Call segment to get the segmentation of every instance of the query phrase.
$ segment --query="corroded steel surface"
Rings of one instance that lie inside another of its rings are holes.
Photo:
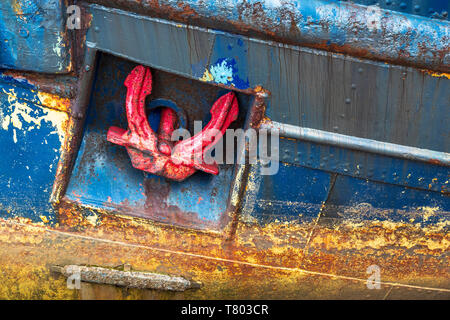
[[[68,265],[73,263],[111,267],[126,263],[131,264],[133,269],[185,277],[203,283],[201,289],[187,291],[177,298],[280,298],[284,299],[303,298],[367,298],[372,299],[426,297],[437,298],[448,298],[450,293],[448,275],[448,236],[442,236],[438,230],[421,230],[398,224],[375,224],[364,226],[347,225],[336,230],[315,226],[283,225],[271,224],[261,227],[240,224],[234,239],[225,239],[216,235],[160,226],[140,220],[115,217],[100,212],[97,220],[91,217],[83,220],[74,209],[63,209],[65,227],[47,228],[21,220],[2,221],[0,228],[0,246],[2,270],[6,271],[4,290],[14,287],[14,283],[35,270],[40,270],[42,277],[28,282],[21,292],[2,293],[10,297],[29,294],[33,298],[60,296],[71,297],[62,280],[50,280],[46,270],[50,264]],[[381,267],[381,290],[369,290],[366,286],[367,277],[366,270],[372,263]],[[45,285],[41,291],[34,290],[37,282]],[[151,293],[133,292],[141,298]]]
[[[51,212],[51,205],[48,200],[52,186],[55,172],[58,164],[61,147],[66,136],[68,121],[68,113],[70,106],[70,100],[58,96],[34,89],[26,89],[1,80],[0,97],[0,148],[2,152],[2,159],[0,163],[0,178],[2,189],[0,193],[0,214],[9,216],[26,215],[36,220],[54,221],[54,216]]]
[[[28,86],[37,90],[59,96],[60,97],[70,99],[75,97],[76,93],[76,86],[77,78],[72,75],[57,75],[57,76],[39,73],[29,72],[24,72],[12,70],[3,70],[0,74],[0,79],[9,79],[15,82],[19,85]]]
[[[54,96],[64,89],[59,81],[53,84],[44,77],[30,77],[8,72],[20,84],[2,83],[1,141],[12,150],[34,152],[12,160],[21,170],[1,169],[27,174],[7,181],[0,197],[13,189],[16,205],[8,198],[8,206],[1,205],[0,236],[0,298],[89,298],[98,294],[96,287],[83,283],[81,291],[68,291],[64,278],[52,278],[50,266],[72,264],[113,268],[124,263],[132,265],[134,270],[177,276],[203,283],[201,288],[180,293],[163,293],[102,287],[112,298],[358,298],[379,299],[402,298],[450,298],[448,212],[448,193],[434,191],[432,183],[449,183],[436,177],[431,164],[406,171],[405,177],[424,181],[430,186],[398,185],[399,170],[389,171],[378,164],[380,178],[376,172],[361,180],[361,162],[356,162],[352,174],[347,167],[326,169],[317,146],[307,146],[306,158],[300,154],[296,140],[289,139],[283,158],[279,175],[258,182],[257,167],[236,166],[234,176],[235,183],[230,193],[230,210],[221,216],[210,215],[200,216],[198,208],[182,207],[193,194],[197,205],[207,201],[211,208],[225,197],[231,180],[219,180],[206,199],[194,194],[205,188],[204,180],[193,180],[191,187],[178,189],[175,185],[138,176],[127,181],[142,183],[137,187],[146,213],[141,218],[124,215],[136,211],[127,188],[117,204],[100,192],[100,206],[110,210],[96,209],[73,188],[70,195],[65,190],[71,178],[91,192],[97,188],[93,181],[102,180],[98,173],[107,172],[108,184],[99,185],[110,193],[113,180],[134,173],[122,156],[113,157],[118,172],[101,171],[103,159],[95,152],[107,135],[98,132],[86,137],[87,153],[79,153],[86,170],[71,172],[82,139],[89,98],[95,71],[96,52],[88,49],[87,61],[81,70],[78,94],[74,101]],[[308,78],[269,88],[272,94],[289,98],[267,108],[263,101],[267,94],[260,86],[247,93],[256,94],[255,107],[244,123],[257,127],[265,115],[287,123],[304,115],[302,109],[290,110],[301,97],[307,97],[303,104],[332,126],[329,115],[342,116],[327,103],[311,103],[313,96],[344,100],[339,86],[330,85],[326,91],[312,92],[315,83],[338,83],[346,69],[333,66],[352,64],[358,85],[370,80],[361,66],[369,70],[382,70],[382,64],[347,59],[338,55],[320,55],[317,49],[296,53],[282,43],[267,51],[253,50],[267,42],[253,41],[251,47],[238,37],[215,33],[212,48],[213,64],[201,63],[199,84],[169,74],[155,73],[164,84],[170,85],[169,94],[177,93],[196,116],[203,112],[198,103],[201,99],[196,88],[222,80],[225,85],[248,85],[244,77],[260,71],[260,77],[271,76],[278,85],[303,60],[301,70],[309,70],[316,82],[300,90]],[[220,6],[212,20],[216,27],[252,34],[365,57],[444,70],[448,69],[448,38],[438,38],[443,28],[448,28],[447,22],[436,22],[436,35],[417,52],[417,42],[410,41],[414,34],[404,25],[424,22],[417,17],[386,16],[380,30],[367,30],[361,23],[364,8],[350,3],[341,6],[362,17],[350,17],[343,27],[348,33],[352,23],[365,30],[350,41],[366,35],[373,35],[364,45],[377,38],[373,34],[381,30],[395,43],[408,43],[404,53],[389,45],[370,51],[339,41],[342,29],[332,30],[327,16],[304,25],[304,17],[282,20],[276,27],[266,8],[246,1],[246,6],[236,6],[243,20],[225,19]],[[420,105],[424,113],[445,120],[433,107],[444,111],[448,74],[437,74],[432,71],[388,66],[386,74],[371,85],[365,85],[365,91],[393,95],[384,84],[402,93],[389,104],[382,104],[384,123],[393,112],[392,125],[375,132],[395,131],[401,139],[414,131],[402,131],[399,122],[409,119],[410,109]],[[148,2],[107,0],[101,2],[157,14],[178,21],[206,23],[203,16],[213,11],[203,2],[187,2],[157,1]],[[98,87],[98,109],[114,111],[115,101],[121,100],[121,92],[115,84],[128,67],[111,59],[103,61],[115,61],[113,71],[101,68],[97,76],[104,84]],[[241,74],[232,81],[212,72],[224,65],[224,53],[239,48],[232,55],[253,57],[269,52],[279,52],[272,57],[273,69],[264,69],[257,58],[252,60],[255,64],[241,69]],[[381,272],[381,289],[372,291],[366,287],[368,266],[379,265]],[[323,30],[338,35],[326,43],[307,38],[302,30],[316,26],[318,36]],[[210,40],[211,32],[205,32],[206,39],[189,42],[199,58],[211,54],[197,49]],[[358,101],[355,105],[370,119],[381,110]],[[444,143],[428,131],[420,144],[434,143],[447,151]],[[61,153],[50,209],[47,197],[55,174],[54,162]],[[194,69],[195,65],[176,59],[178,71]],[[214,101],[218,88],[211,86],[206,100]],[[213,227],[215,220],[226,219],[224,231]],[[436,123],[423,116],[415,116],[430,127]],[[190,40],[200,36],[191,29],[179,30],[190,33]],[[317,68],[329,70],[319,77],[313,71]],[[172,194],[178,197],[176,205],[167,202]],[[311,159],[318,162],[318,168],[308,168]],[[356,127],[367,122],[354,116]],[[247,100],[242,90],[237,96],[242,102]],[[48,92],[27,88],[31,84],[41,88]],[[325,105],[326,109],[314,109],[310,105]],[[98,124],[102,119],[94,117],[88,120]],[[423,131],[408,123],[405,128]],[[291,11],[276,12],[284,18]],[[421,95],[411,95],[420,86]],[[28,173],[30,163],[37,168]],[[398,30],[385,30],[393,24]],[[435,201],[443,207],[430,207]],[[384,56],[382,49],[392,50]],[[205,230],[192,230],[201,225]],[[166,88],[158,88],[164,96]],[[365,101],[372,97],[362,94]],[[30,139],[30,133],[40,133]],[[294,28],[286,30],[286,23]],[[284,94],[291,87],[291,94]]]
[[[58,0],[7,0],[0,2],[0,40],[2,44],[0,55],[0,67],[21,70],[26,70],[47,73],[68,73],[72,71],[72,57],[70,47],[69,35],[67,31],[65,18],[63,14],[64,10],[64,1]]]
[[[91,283],[106,284],[130,288],[147,289],[169,291],[178,291],[182,292],[189,289],[195,288],[199,288],[199,284],[193,282],[180,277],[174,277],[161,274],[128,270],[121,270],[110,268],[105,268],[92,266],[66,265],[62,267],[58,266],[53,266],[51,270],[60,273],[68,278],[75,276],[79,278],[77,280]]]

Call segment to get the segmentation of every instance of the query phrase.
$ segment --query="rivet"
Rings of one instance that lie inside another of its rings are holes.
[[[351,99],[350,98],[346,98],[345,101],[346,104],[350,104],[351,103]]]
[[[392,1],[390,0],[386,0],[386,5],[391,5]]]
[[[416,12],[420,11],[420,5],[416,5],[415,4],[414,9]]]
[[[86,65],[85,67],[85,71],[88,72],[92,69],[91,68],[90,65]]]
[[[97,26],[95,26],[94,29],[94,31],[98,33],[99,31],[100,33],[100,28]]]
[[[406,9],[407,6],[406,3],[402,2],[401,4],[400,2],[400,8],[402,9]]]
[[[356,84],[352,83],[351,86],[352,89],[356,89]]]
[[[358,68],[358,72],[361,73],[363,72],[363,68]]]

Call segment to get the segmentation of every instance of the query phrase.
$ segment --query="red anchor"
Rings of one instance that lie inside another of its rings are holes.
[[[191,138],[174,143],[171,138],[178,121],[176,113],[170,108],[162,108],[161,119],[158,134],[153,131],[148,122],[145,110],[145,100],[152,90],[152,76],[149,68],[142,66],[137,66],[128,76],[124,83],[127,88],[126,109],[129,130],[125,130],[117,127],[111,127],[107,134],[107,140],[112,143],[126,147],[134,168],[177,181],[182,181],[193,174],[198,170],[217,175],[219,171],[217,163],[208,164],[204,162],[203,157],[204,153],[218,142],[232,122],[237,119],[239,109],[236,96],[231,92],[220,97],[214,104],[211,110],[211,119],[203,131]]]

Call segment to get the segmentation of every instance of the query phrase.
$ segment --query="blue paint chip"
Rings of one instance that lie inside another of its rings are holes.
[[[220,58],[210,67],[210,71],[216,83],[233,86],[239,89],[248,89],[250,85],[248,79],[244,80],[239,77],[239,72],[236,60],[232,58]]]

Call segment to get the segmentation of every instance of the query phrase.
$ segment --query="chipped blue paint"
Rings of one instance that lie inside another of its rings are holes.
[[[386,183],[380,183],[373,180],[363,179],[342,174],[338,174],[333,178],[334,173],[286,163],[282,163],[278,174],[271,176],[257,176],[258,166],[254,168],[249,180],[249,187],[244,198],[243,214],[252,216],[262,223],[287,221],[291,222],[306,223],[316,220],[325,223],[330,220],[336,222],[343,221],[360,223],[370,221],[387,221],[418,225],[421,227],[442,225],[448,227],[450,211],[449,195],[438,192],[427,191]]]
[[[248,80],[246,81],[241,80],[238,75],[238,71],[236,67],[236,61],[233,59],[225,58],[221,58],[216,61],[216,63],[212,64],[209,70],[212,76],[212,82],[216,83],[231,86],[240,89],[244,90],[250,88]]]
[[[258,176],[259,165],[253,166],[250,174],[249,183],[246,194],[244,198],[243,213],[251,215],[262,223],[291,221],[295,221],[299,223],[309,223],[318,218],[323,205],[327,200],[332,184],[332,174],[327,172],[289,164],[285,163],[280,163],[279,171],[276,175],[270,176]]]
[[[227,34],[217,32],[216,35],[213,50],[210,59],[213,62],[209,69],[214,82],[227,85],[243,90],[251,88],[248,76],[249,74],[247,59],[245,58],[248,54],[248,44],[240,37],[235,37],[229,38]]]
[[[0,67],[4,68],[51,73],[66,73],[70,71],[71,60],[69,43],[66,35],[64,18],[63,13],[64,8],[60,0],[8,0],[0,2]]]
[[[15,86],[19,86],[24,88],[32,90],[36,88],[30,83],[29,83],[27,79],[23,78],[18,79],[11,76],[7,75],[4,74],[4,70],[0,70],[0,82],[6,84],[6,85],[10,84]],[[23,91],[22,94],[26,94],[27,92],[29,95],[29,91]]]
[[[417,0],[399,1],[385,0],[381,1],[375,0],[353,0],[352,2],[364,5],[377,5],[384,9],[423,16],[428,17],[446,20],[450,19],[449,18],[450,6],[450,2],[447,0]]]
[[[227,59],[219,59],[217,62],[210,67],[210,72],[212,75],[216,83],[227,85],[229,85],[233,83],[233,67],[232,62],[231,62]]]
[[[327,203],[327,208],[324,212],[324,217],[359,222],[366,220],[387,221],[418,225],[421,227],[432,225],[443,225],[448,229],[450,209],[450,202],[447,195],[435,192],[428,192],[404,187],[358,179],[346,176],[338,176]]]
[[[5,78],[0,81],[0,144],[2,152],[2,159],[0,163],[0,217],[25,217],[37,222],[48,222],[53,223],[57,222],[56,217],[49,200],[59,159],[62,137],[59,127],[66,117],[62,112],[46,109],[40,106],[39,99],[36,92],[19,86],[12,86],[10,81],[4,82]]]

